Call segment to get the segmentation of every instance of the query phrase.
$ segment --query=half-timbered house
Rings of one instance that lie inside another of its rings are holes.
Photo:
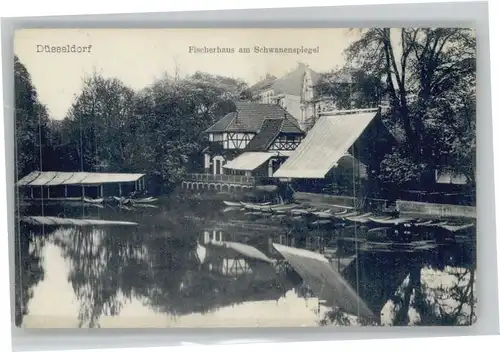
[[[249,102],[237,102],[236,111],[230,112],[206,131],[211,145],[204,150],[205,166],[205,172],[216,175],[221,174],[270,177],[279,166],[301,142],[304,134],[296,120],[280,106],[273,104],[265,104]]]

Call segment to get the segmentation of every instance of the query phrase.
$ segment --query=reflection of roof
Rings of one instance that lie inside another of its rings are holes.
[[[118,221],[114,221],[91,219],[79,219],[65,218],[45,216],[27,216],[22,218],[21,217],[21,221],[34,225],[59,226],[87,226],[110,225],[130,225],[134,226],[139,224],[132,222]]]
[[[214,242],[207,243],[206,246],[211,246],[218,247],[232,253],[240,255],[248,259],[252,259],[269,263],[273,263],[273,261],[263,253],[259,250],[252,246],[237,242],[230,242],[226,241],[222,242],[212,241]]]
[[[293,178],[323,178],[332,168],[336,166],[341,158],[346,155],[349,149],[358,139],[375,117],[378,112],[368,112],[366,113],[360,113],[321,117],[309,132],[290,158],[275,172],[274,177]]]
[[[316,296],[330,306],[336,306],[349,313],[371,319],[377,318],[349,283],[334,269],[329,261],[323,256],[317,253],[307,250],[295,248],[277,244],[273,244],[274,248],[283,255],[286,260],[303,279],[306,284],[310,287]]]
[[[107,183],[118,183],[135,182],[146,174],[130,173],[103,173],[81,172],[42,172],[34,171],[17,182],[17,186],[45,186],[68,185],[90,185],[92,184],[97,185]]]
[[[256,133],[260,130],[264,120],[269,118],[274,119],[283,119],[282,131],[290,133],[298,133],[302,132],[297,122],[292,116],[279,106],[275,104],[265,104],[249,102],[239,102],[235,104],[237,111],[235,112],[231,112],[226,115],[216,123],[206,130],[207,133],[214,132],[251,132]]]

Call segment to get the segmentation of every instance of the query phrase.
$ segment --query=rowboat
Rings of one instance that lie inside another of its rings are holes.
[[[269,202],[257,204],[254,203],[240,202],[240,206],[242,206],[247,209],[256,210],[267,209],[272,204]]]
[[[300,206],[297,204],[289,204],[291,205],[275,206],[276,207],[272,206],[268,210],[274,213],[280,214],[284,214]]]
[[[355,211],[353,212],[348,212],[348,210],[345,210],[334,214],[336,218],[344,219],[348,217],[362,215]]]
[[[429,226],[433,224],[433,221],[431,220],[427,221],[417,222],[413,225],[416,227],[422,227]]]
[[[257,211],[248,211],[250,212],[246,212],[245,215],[250,216],[260,216],[264,213]]]
[[[96,204],[98,204],[103,203],[104,199],[103,198],[99,198],[93,199],[91,198],[83,197],[83,201],[87,203]]]
[[[241,210],[241,207],[233,207],[229,206],[225,208],[224,208],[222,212],[224,213],[233,211],[237,211]]]
[[[347,210],[352,210],[356,208],[351,206],[347,206],[339,205],[331,204],[332,207],[333,205],[333,207],[342,209]]]
[[[223,201],[224,204],[229,207],[240,207],[243,205],[239,202],[225,201]]]
[[[369,217],[369,220],[375,223],[382,224],[386,224],[397,225],[414,221],[414,219],[410,218],[405,218],[381,217],[380,218],[374,217]]]
[[[373,228],[368,230],[367,232],[369,233],[380,232],[386,231],[391,229],[391,227],[376,227],[378,228]]]
[[[311,214],[320,219],[331,219],[335,218],[335,214],[332,213],[328,211],[317,211],[319,212],[314,212]]]
[[[264,192],[276,192],[278,188],[276,185],[259,185],[255,187],[256,190]]]
[[[151,203],[157,201],[157,198],[152,197],[148,197],[146,198],[135,199],[131,199],[129,200],[133,203]]]
[[[104,208],[104,205],[99,203],[84,203],[85,206],[94,207],[102,209]]]
[[[313,214],[311,213],[318,210],[315,208],[309,208],[307,209],[293,209],[289,212],[294,216],[303,215],[308,215]]]
[[[283,204],[276,204],[274,205],[270,203],[265,203],[257,204],[247,203],[241,202],[241,203],[246,209],[259,211],[266,212],[276,211],[283,210],[289,210],[294,208],[298,206],[299,205],[291,204],[287,205]]]
[[[352,222],[361,223],[366,223],[370,221],[369,218],[370,214],[371,215],[373,214],[370,212],[356,216],[345,217],[345,219]]]
[[[317,220],[313,222],[312,221],[311,225],[318,225],[316,226],[324,225],[328,225],[332,223],[332,221],[330,220]]]
[[[287,216],[284,214],[274,214],[276,215],[272,215],[271,218],[275,218],[280,219],[284,218]]]
[[[441,221],[429,220],[427,221],[423,221],[417,222],[412,225],[415,227],[421,227],[426,228],[424,227],[432,228],[441,227],[448,224],[448,221]]]
[[[375,240],[386,239],[390,236],[389,232],[391,229],[391,227],[379,227],[377,228],[369,229],[367,232],[366,236],[367,240]]]
[[[152,204],[142,203],[135,203],[133,204],[135,207],[150,208],[158,208],[158,206]]]
[[[118,202],[123,205],[128,204],[132,201],[131,200],[127,198],[123,197],[119,197],[113,196],[113,199]]]
[[[476,226],[474,223],[468,223],[470,224],[458,225],[440,225],[439,227],[451,232],[457,232],[465,230],[472,228]]]

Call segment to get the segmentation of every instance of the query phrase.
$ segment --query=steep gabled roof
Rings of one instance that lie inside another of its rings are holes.
[[[249,88],[254,92],[271,87],[275,94],[288,94],[297,96],[301,95],[304,76],[308,71],[310,75],[314,86],[319,82],[321,75],[302,63],[299,63],[298,67],[282,77],[278,78],[272,75],[269,75],[264,79]]]
[[[304,75],[308,72],[310,73],[313,85],[315,85],[320,80],[320,75],[316,72],[303,64],[299,64],[299,66],[293,71],[282,77],[275,80],[271,86],[275,94],[288,94],[298,96],[302,94]]]
[[[223,117],[213,125],[204,132],[221,132],[225,131],[227,127],[231,124],[236,115],[236,112],[230,112]]]
[[[283,119],[282,131],[289,133],[301,133],[302,131],[297,121],[281,107],[275,104],[265,104],[250,102],[239,102],[235,104],[236,106],[236,112],[230,112],[206,131],[207,133],[236,132],[246,132],[259,133],[265,119]]]
[[[282,117],[281,119],[265,119],[259,132],[250,142],[245,149],[251,151],[266,151],[281,131],[285,121]]]
[[[267,75],[265,79],[262,80],[250,87],[250,90],[253,92],[257,91],[270,87],[272,84],[277,78],[276,76],[272,75]]]

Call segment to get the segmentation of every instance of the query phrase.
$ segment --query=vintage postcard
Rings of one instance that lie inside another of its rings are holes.
[[[453,326],[474,324],[476,320],[476,88],[476,32],[466,28],[254,29],[36,29],[16,31],[14,42],[15,108],[15,203],[16,326],[33,328],[182,327]]]

